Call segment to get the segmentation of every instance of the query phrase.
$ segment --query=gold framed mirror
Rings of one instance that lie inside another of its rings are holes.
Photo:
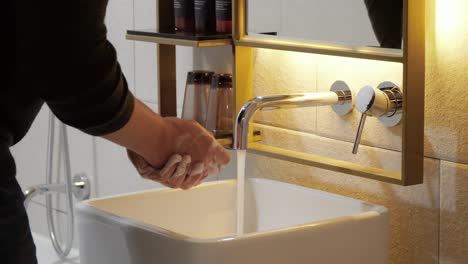
[[[256,30],[249,16],[253,11],[248,8],[250,0],[234,0],[234,25],[233,40],[234,38],[236,60],[235,75],[236,104],[238,109],[253,95],[253,81],[252,50],[258,48],[310,53],[373,60],[402,64],[403,110],[401,124],[401,149],[402,157],[401,172],[388,171],[378,168],[364,166],[348,162],[291,151],[284,151],[252,143],[251,151],[260,154],[327,169],[402,185],[411,185],[423,183],[424,137],[424,107],[425,73],[425,0],[402,0],[401,21],[401,48],[377,47],[375,43],[364,45],[357,43],[350,44],[337,39],[326,39],[316,40],[298,35],[279,34],[267,28],[263,29],[259,26]],[[361,0],[365,5],[373,1]],[[367,9],[369,18],[373,18],[371,12]],[[300,1],[289,1],[289,4]],[[375,38],[382,44],[378,36]],[[308,29],[314,25],[307,25]],[[334,4],[336,1],[327,1]]]

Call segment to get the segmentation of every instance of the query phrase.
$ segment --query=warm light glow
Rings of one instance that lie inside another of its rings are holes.
[[[449,64],[451,61],[455,61],[459,59],[459,55],[465,51],[468,38],[466,32],[467,32],[468,18],[466,14],[468,7],[468,0],[435,0],[435,18],[434,22],[435,32],[434,36],[435,46],[437,53],[440,54],[439,61],[442,60]]]
[[[461,20],[459,18],[459,10],[460,6],[465,0],[436,0],[436,26],[437,34],[452,34],[458,30],[461,25],[460,24]]]
[[[356,90],[366,85],[371,85],[376,86],[384,80],[390,80],[402,87],[403,67],[402,63],[353,58],[325,55],[296,52],[265,49],[257,49],[257,58],[254,67],[256,76],[254,86],[255,84],[257,94],[267,94],[294,93],[318,91],[328,91],[331,84],[337,80],[344,80]]]
[[[463,31],[466,32],[466,28],[468,24],[468,19],[466,13],[468,9],[468,1],[464,0],[435,0],[436,2],[435,18],[436,38],[442,40],[445,38],[452,38],[444,41],[456,41],[456,38],[464,37]]]

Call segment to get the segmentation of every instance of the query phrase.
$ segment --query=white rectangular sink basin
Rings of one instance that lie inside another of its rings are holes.
[[[86,264],[231,264],[308,264],[313,263],[326,264],[345,263],[374,264],[387,263],[388,253],[388,213],[386,208],[346,197],[267,179],[248,179],[246,183],[245,224],[245,234],[236,236],[236,181],[232,180],[208,183],[187,191],[164,189],[142,192],[86,201],[77,205],[77,221],[79,234],[81,263]]]

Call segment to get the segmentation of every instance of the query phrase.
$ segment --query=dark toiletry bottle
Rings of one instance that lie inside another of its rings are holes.
[[[216,23],[215,4],[215,0],[194,0],[195,29],[196,33],[205,34],[216,33]]]
[[[175,23],[175,27],[176,31],[181,32],[193,32],[194,30],[194,0],[174,0],[174,7]]]
[[[232,0],[216,0],[216,31],[220,33],[231,33],[232,31]]]

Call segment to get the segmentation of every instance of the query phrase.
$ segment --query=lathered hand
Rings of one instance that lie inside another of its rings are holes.
[[[199,184],[204,179],[202,178],[204,170],[202,163],[198,163],[191,167],[191,157],[187,155],[183,156],[178,154],[172,155],[163,167],[159,169],[152,166],[141,156],[131,150],[127,150],[128,157],[143,178],[156,181],[168,187],[188,189]]]

